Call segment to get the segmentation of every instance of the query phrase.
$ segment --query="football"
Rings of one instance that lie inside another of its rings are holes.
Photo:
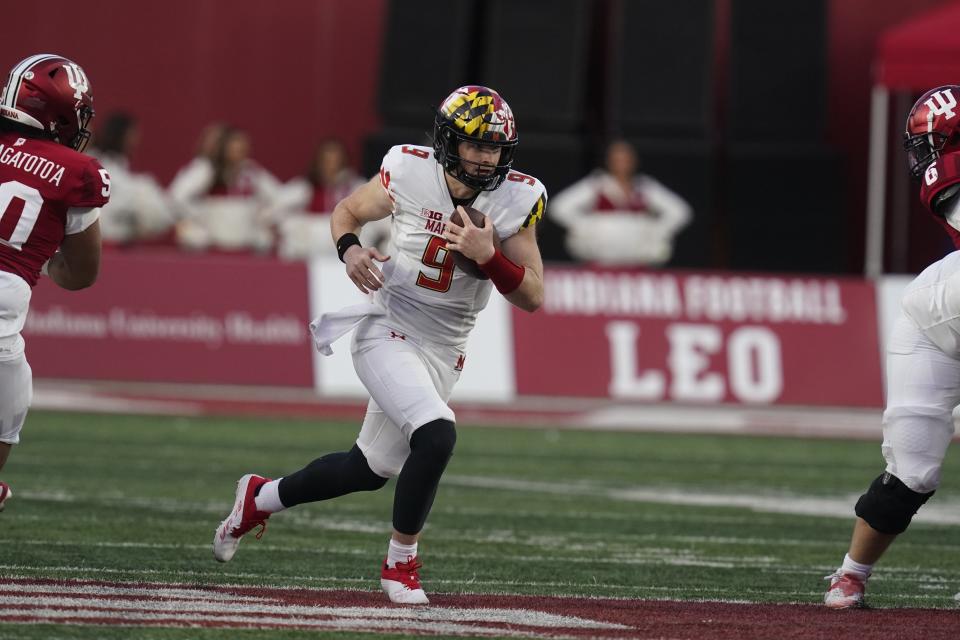
[[[472,277],[480,279],[488,279],[488,276],[481,270],[476,262],[457,251],[451,250],[451,254],[456,267]],[[462,207],[467,213],[475,226],[482,227],[485,225],[484,214],[478,210],[468,206]],[[450,222],[459,226],[463,226],[463,221],[459,210],[455,209],[450,218]],[[493,242],[495,249],[500,249],[500,240],[495,230],[493,236]]]

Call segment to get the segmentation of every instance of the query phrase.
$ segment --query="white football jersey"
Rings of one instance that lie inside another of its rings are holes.
[[[477,279],[456,268],[443,236],[445,225],[455,208],[445,180],[443,167],[434,159],[432,147],[401,145],[392,148],[385,156],[380,171],[381,183],[393,202],[392,235],[389,250],[391,259],[382,265],[386,284],[376,292],[376,300],[386,311],[386,321],[413,334],[440,344],[463,345],[473,327],[478,313],[486,306],[492,287],[491,281]],[[512,236],[521,229],[536,224],[543,214],[547,197],[545,187],[537,178],[512,171],[497,190],[481,192],[472,205],[490,218],[501,242]]]

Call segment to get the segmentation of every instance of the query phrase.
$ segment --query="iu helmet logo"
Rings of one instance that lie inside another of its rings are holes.
[[[83,70],[76,63],[71,62],[62,65],[66,71],[68,83],[74,90],[74,97],[79,100],[89,91],[89,83]],[[954,100],[954,106],[957,104]]]
[[[924,102],[929,110],[928,122],[932,128],[933,115],[941,115],[948,119],[952,118],[957,114],[952,110],[957,106],[957,102],[950,87],[946,89],[935,91],[929,99]]]

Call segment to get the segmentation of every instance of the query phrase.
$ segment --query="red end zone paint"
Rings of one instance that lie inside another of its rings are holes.
[[[229,586],[193,586],[180,584],[10,578],[0,580],[0,620],[10,623],[50,623],[68,625],[293,629],[322,629],[451,636],[641,638],[736,640],[759,638],[797,639],[855,637],[865,640],[894,640],[898,638],[955,639],[960,627],[956,610],[900,609],[837,612],[813,605],[758,605],[709,602],[685,602],[531,596],[431,595],[431,607],[405,607],[388,604],[381,593],[352,591]]]

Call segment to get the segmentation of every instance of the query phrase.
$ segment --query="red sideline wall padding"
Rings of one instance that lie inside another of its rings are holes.
[[[83,66],[91,81],[96,112],[94,130],[111,111],[126,109],[139,119],[142,142],[133,159],[134,169],[152,172],[165,184],[193,156],[200,131],[213,120],[226,121],[251,132],[254,157],[284,180],[304,171],[317,142],[326,135],[343,138],[358,165],[362,137],[377,127],[375,103],[385,0],[329,0],[270,2],[255,0],[169,0],[154,2],[46,0],[42,2],[3,2],[4,39],[0,43],[0,81],[5,81],[8,70],[23,57],[38,53],[57,53],[71,58]]]
[[[62,291],[45,278],[35,287],[24,336],[35,377],[262,385],[312,387],[312,343],[308,335],[307,271],[304,264],[242,257],[192,256],[176,253],[131,255],[108,252],[103,258],[100,278],[93,288],[77,292]]]
[[[843,406],[881,406],[882,393],[874,287],[869,281],[837,279],[558,269],[547,269],[545,308],[535,315],[513,310],[517,392],[522,395],[608,397],[625,400]]]

